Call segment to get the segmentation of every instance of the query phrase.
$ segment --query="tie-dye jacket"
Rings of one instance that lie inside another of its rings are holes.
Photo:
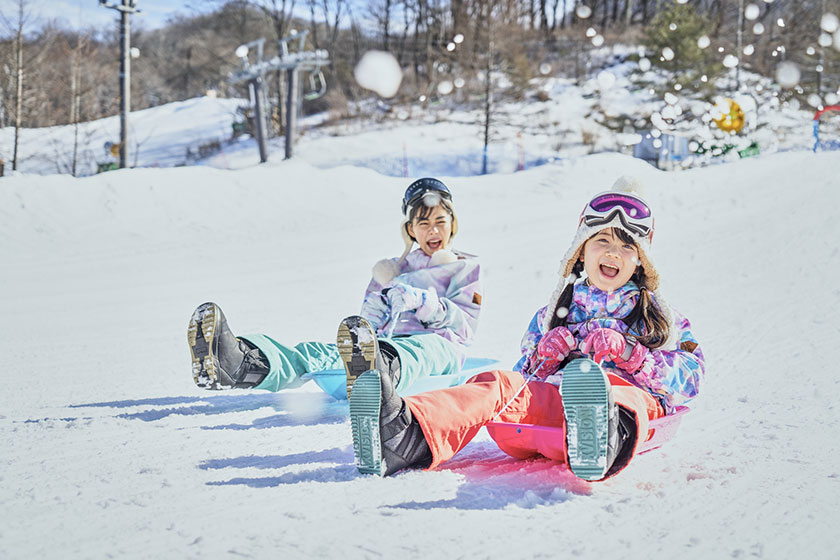
[[[677,331],[673,348],[650,350],[638,372],[631,374],[617,368],[613,362],[607,361],[602,365],[607,369],[651,393],[661,402],[667,413],[672,413],[674,409],[697,395],[705,367],[703,354],[690,330],[690,322],[684,317],[671,308]],[[610,328],[632,336],[640,334],[633,328],[628,328],[620,319],[627,316],[633,309],[639,296],[639,289],[632,281],[610,294],[582,281],[575,285],[566,325],[573,334],[578,344],[595,328]],[[513,369],[529,376],[541,362],[536,352],[537,343],[545,333],[542,329],[547,308],[543,307],[536,312],[521,342],[522,357]],[[542,379],[557,372],[553,371],[537,371],[535,377]]]
[[[402,335],[435,333],[454,343],[459,353],[463,359],[463,348],[472,343],[477,327],[483,290],[480,279],[480,269],[477,259],[456,252],[458,260],[453,263],[431,266],[431,258],[419,249],[414,249],[401,264],[400,273],[386,286],[380,285],[375,279],[371,280],[366,290],[365,297],[374,292],[380,292],[385,288],[398,283],[402,283],[418,288],[435,290],[439,299],[440,307],[432,319],[424,323],[417,318],[414,311],[404,311],[396,317],[389,317],[387,321],[380,329],[379,333],[388,333],[392,330],[392,335]]]

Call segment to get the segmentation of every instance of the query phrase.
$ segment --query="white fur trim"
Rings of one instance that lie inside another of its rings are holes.
[[[437,251],[431,256],[430,263],[431,266],[436,266],[445,264],[449,264],[458,260],[458,258],[452,250],[448,249],[442,249]]]
[[[374,280],[382,286],[387,286],[398,274],[399,276],[400,268],[399,261],[392,259],[384,259],[377,262],[373,267],[372,274]]]

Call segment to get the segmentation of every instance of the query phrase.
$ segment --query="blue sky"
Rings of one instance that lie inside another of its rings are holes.
[[[73,29],[114,25],[119,14],[116,10],[100,7],[98,0],[24,0],[28,5],[26,9],[31,15],[30,29],[36,29],[49,20],[61,20],[65,26]],[[205,0],[136,0],[137,7],[142,11],[136,18],[132,16],[132,26],[140,26],[144,29],[152,29],[161,27],[173,16],[179,14],[194,14],[196,10],[211,11],[223,4],[222,0],[213,1]],[[0,14],[13,22],[17,19],[17,0],[0,0]],[[295,14],[308,20],[309,10],[306,2],[301,0],[296,3]],[[355,17],[362,20],[369,16],[366,5],[354,7]],[[108,3],[120,4],[123,0],[108,0]],[[0,28],[0,36],[7,33],[5,29]],[[356,4],[355,0],[350,2]]]
[[[29,26],[38,27],[47,20],[56,19],[65,22],[67,27],[76,28],[92,26],[96,27],[113,25],[119,13],[114,10],[100,7],[98,0],[26,0],[27,10],[31,15],[33,22]],[[132,19],[132,23],[136,23],[147,29],[161,27],[170,17],[179,13],[193,13],[196,2],[163,0],[135,0],[142,13]],[[0,12],[8,19],[15,21],[17,12],[17,0],[0,0]],[[121,0],[109,0],[109,3],[121,3]]]

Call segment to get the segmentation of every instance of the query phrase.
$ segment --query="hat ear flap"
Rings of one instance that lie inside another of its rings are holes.
[[[658,273],[652,264],[647,258],[646,254],[640,250],[639,255],[640,266],[645,275],[645,287],[653,292],[659,289],[659,277]]]
[[[404,220],[401,224],[401,236],[405,244],[409,246],[416,241],[411,235],[408,231],[409,224],[409,220]]]

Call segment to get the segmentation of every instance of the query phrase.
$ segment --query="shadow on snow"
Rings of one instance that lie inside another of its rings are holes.
[[[266,488],[305,482],[345,482],[358,478],[359,474],[353,462],[353,454],[352,447],[343,449],[333,448],[315,452],[307,452],[287,455],[253,456],[209,460],[199,464],[198,468],[205,470],[232,468],[248,468],[271,469],[280,468],[296,465],[309,465],[317,463],[338,463],[338,465],[309,470],[301,472],[283,474],[278,476],[253,478],[238,477],[225,481],[211,481],[206,484],[212,486],[243,485],[255,488]]]
[[[230,413],[245,412],[267,407],[275,409],[279,414],[253,420],[247,424],[236,423],[212,426],[200,426],[201,429],[216,430],[228,429],[233,430],[261,429],[279,427],[343,423],[348,417],[346,402],[338,401],[323,393],[250,393],[235,395],[216,395],[204,397],[165,397],[70,405],[70,408],[85,408],[92,407],[121,409],[136,407],[167,407],[128,413],[116,414],[117,418],[150,422],[157,421],[173,416],[213,416]]]
[[[455,509],[468,510],[498,510],[511,505],[526,508],[565,502],[579,495],[590,495],[590,484],[575,477],[564,464],[547,459],[518,460],[503,454],[492,442],[473,442],[456,457],[434,471],[425,472],[409,471],[402,475],[432,477],[448,472],[461,475],[463,480],[454,498],[422,502],[418,501],[382,505],[383,508],[415,510]],[[359,474],[354,465],[352,447],[343,449],[338,448],[280,456],[249,456],[205,461],[199,465],[200,469],[250,468],[269,469],[318,463],[338,463],[333,466],[326,466],[301,472],[283,474],[270,477],[238,477],[223,481],[207,482],[209,486],[243,485],[255,488],[269,488],[304,482],[332,483],[353,481],[364,477],[372,484],[378,484],[378,477]]]

